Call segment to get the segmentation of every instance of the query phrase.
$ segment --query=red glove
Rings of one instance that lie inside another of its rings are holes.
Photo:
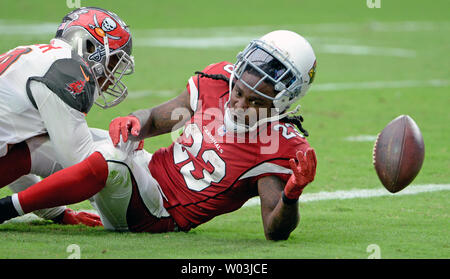
[[[289,163],[293,173],[287,183],[284,189],[283,194],[283,201],[288,204],[296,202],[302,193],[303,189],[311,182],[313,181],[316,173],[316,169],[317,161],[314,149],[308,148],[304,154],[302,151],[297,151],[296,156],[299,163],[297,166],[294,159],[290,159]]]
[[[85,212],[76,212],[68,208],[64,211],[64,215],[60,223],[62,224],[71,225],[83,224],[90,227],[103,226],[99,216],[96,214]]]
[[[134,136],[138,136],[140,132],[141,126],[139,119],[132,115],[123,117],[119,117],[112,120],[109,126],[109,133],[115,147],[120,141],[120,135],[122,135],[123,142],[127,142],[129,133]]]

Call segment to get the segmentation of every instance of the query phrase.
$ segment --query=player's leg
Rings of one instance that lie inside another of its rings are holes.
[[[87,226],[102,226],[100,218],[98,214],[82,211],[75,211],[65,206],[59,206],[57,207],[49,208],[33,211],[34,214],[44,219],[52,221],[59,224],[68,225],[74,225],[83,224]],[[15,193],[25,190],[31,186],[41,181],[41,178],[33,174],[29,174],[21,177],[9,185],[7,186]]]
[[[133,155],[128,157],[125,153],[117,150],[109,143],[105,148],[100,148],[102,156],[98,151],[81,163],[56,173],[15,196],[5,198],[0,200],[0,222],[30,211],[53,206],[78,202],[89,197],[91,192],[98,193],[94,197],[94,205],[101,215],[105,228],[117,230],[147,231],[154,232],[171,231],[175,229],[175,223],[163,206],[161,194],[158,190],[156,180],[152,180],[147,167],[150,155],[139,164],[134,163],[133,159],[140,158],[133,153],[134,149],[125,144],[122,148]],[[142,182],[138,188],[134,175],[130,174],[130,169],[134,169],[134,171],[139,177],[137,181]],[[104,157],[110,158],[108,165]],[[150,179],[145,181],[145,176]],[[140,151],[143,155],[146,151]]]
[[[23,175],[28,174],[31,168],[31,158],[30,151],[26,142],[23,142],[12,145],[10,145],[6,154],[2,157],[0,157],[0,188],[4,187],[17,179]]]
[[[39,182],[40,180],[35,174],[41,177],[47,177],[56,172],[62,169],[62,167],[56,160],[57,156],[47,134],[44,135],[36,136],[27,140],[24,146],[28,152],[25,157],[31,159],[31,167],[27,170],[13,176],[16,177],[29,172],[32,174],[31,174],[23,176],[9,184],[10,188],[16,193],[22,191]],[[86,225],[101,225],[101,221],[97,215],[83,212],[77,213],[63,206],[39,210],[32,212],[39,216],[46,219],[51,219],[59,223],[75,224],[82,223]],[[90,130],[94,139],[97,144],[107,144],[109,137],[108,131],[92,128]],[[114,148],[109,148],[108,152],[104,154],[113,154],[115,150]],[[9,161],[5,156],[5,163]],[[8,181],[14,179],[12,176]]]
[[[139,145],[130,141],[126,144],[121,143],[116,149],[110,141],[108,131],[102,130],[91,130],[94,138],[98,138],[96,149],[107,159],[109,172],[106,186],[98,193],[93,197],[92,205],[96,208],[100,215],[103,224],[105,228],[110,230],[125,231],[129,230],[127,219],[127,211],[133,191],[132,185],[135,183],[134,175],[131,174],[131,166],[135,156],[134,152]],[[143,153],[146,151],[140,151]]]
[[[25,93],[23,89],[19,90],[20,86],[14,85],[14,81],[9,81],[3,77],[0,80],[0,188],[4,187],[23,175],[28,174],[30,170],[31,164],[30,150],[25,141],[25,139],[44,131],[40,128],[42,122],[38,113],[27,99],[22,93]]]
[[[164,207],[161,193],[158,188],[157,182],[152,178],[147,166],[152,156],[144,150],[135,152],[123,161],[108,160],[109,175],[107,185],[104,189],[94,196],[94,200],[93,204],[97,209],[101,216],[105,228],[112,230],[140,232],[161,232],[174,231],[176,226],[174,221]]]
[[[116,160],[125,159],[127,155],[110,144],[105,144],[101,152],[95,152],[83,161],[75,165],[55,173],[38,183],[19,193],[0,200],[0,223],[11,218],[37,210],[47,208],[84,201],[100,191],[105,186],[108,175],[108,165],[102,154],[108,157]]]
[[[47,134],[33,137],[23,142],[10,146],[7,154],[0,158],[0,188],[13,182],[22,176],[31,173],[36,174],[42,177],[46,177],[62,168],[61,165],[56,162],[56,154]]]
[[[35,184],[40,182],[41,178],[36,175],[32,174],[28,174],[21,177],[7,186],[15,193],[26,190],[26,189]],[[33,212],[35,214],[40,217],[44,219],[51,220],[56,219],[58,220],[62,218],[66,208],[65,206],[60,206],[58,207],[50,208],[38,210]]]
[[[121,142],[117,149],[112,145],[108,131],[99,129],[91,128],[91,133],[98,147],[98,149],[107,160],[108,164],[109,174],[106,187],[93,197],[92,205],[96,208],[100,215],[105,228],[112,230],[125,231],[123,230],[140,231],[144,231],[152,229],[156,232],[156,225],[150,226],[156,223],[161,224],[160,219],[167,223],[166,228],[160,225],[158,230],[163,231],[174,230],[169,226],[175,224],[165,217],[169,216],[163,205],[161,194],[156,186],[157,182],[152,178],[148,168],[149,161],[151,160],[151,154],[143,150],[143,143],[129,141],[126,143]]]
[[[102,222],[105,228],[109,230],[126,231],[129,229],[126,220],[126,211],[132,192],[131,181],[132,177],[125,163],[117,162],[108,162],[108,167],[109,173],[105,187],[91,199],[91,204],[99,213]]]
[[[53,173],[62,169],[61,165],[56,162],[56,155],[49,138],[47,134],[41,135],[26,140],[26,144],[29,150],[29,154],[31,162],[29,173],[22,176],[8,185],[9,188],[15,193],[25,190],[31,186],[41,181],[41,177],[47,177]],[[35,214],[43,219],[60,221],[63,220],[66,207],[64,206],[57,207],[38,210],[33,212]]]
[[[82,162],[53,174],[40,182],[17,194],[1,199],[0,200],[0,222],[37,210],[52,207],[81,202],[89,198],[100,191],[105,185],[108,174],[108,167],[106,161],[99,152],[95,152]]]
[[[41,181],[41,177],[46,177],[62,169],[62,167],[56,160],[57,156],[52,144],[47,134],[28,139],[26,142],[30,150],[31,158],[31,167],[30,174],[25,175],[8,185],[11,190],[15,193],[22,191]],[[81,224],[89,226],[101,226],[102,224],[98,215],[93,213],[81,211],[77,212],[65,206],[60,206],[58,207],[50,208],[34,211],[33,213],[42,218],[53,221],[57,223],[70,225]]]
[[[56,160],[56,155],[53,147],[47,134],[43,134],[26,140],[26,143],[29,149],[31,162],[30,174],[24,175],[7,186],[15,193],[25,190],[31,186],[41,181],[40,176],[44,178],[62,169],[62,167]],[[32,212],[43,219],[59,221],[63,219],[66,208],[65,206],[58,206],[60,207],[48,208],[39,210]]]
[[[152,176],[148,168],[149,161],[151,160],[151,155],[143,151],[137,154],[133,159],[130,165],[133,174],[132,179],[132,195],[127,210],[127,221],[130,231],[137,232],[145,232],[158,233],[178,230],[174,220],[163,206],[163,198],[157,181]]]

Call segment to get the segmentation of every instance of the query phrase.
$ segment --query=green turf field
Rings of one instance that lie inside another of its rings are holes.
[[[304,127],[310,132],[309,141],[316,151],[318,163],[316,180],[306,188],[300,210],[302,218],[299,226],[287,241],[273,242],[265,241],[259,206],[247,206],[233,213],[221,216],[187,233],[145,234],[117,233],[80,226],[61,226],[45,221],[0,224],[0,258],[67,258],[73,254],[66,250],[71,243],[80,246],[80,258],[367,258],[375,254],[367,247],[374,243],[379,249],[381,258],[450,258],[450,252],[450,124],[450,20],[448,14],[450,2],[446,0],[427,2],[415,0],[381,1],[381,8],[368,8],[365,0],[335,1],[331,0],[225,1],[204,0],[184,1],[101,1],[81,0],[82,6],[99,6],[114,11],[132,27],[136,73],[126,81],[130,91],[128,99],[118,106],[106,111],[96,107],[87,116],[89,126],[106,129],[111,119],[138,109],[154,106],[182,92],[189,77],[209,64],[225,60],[234,62],[236,55],[250,40],[275,29],[290,29],[308,38],[316,52],[318,66],[315,81],[307,96],[301,100]],[[401,114],[408,114],[417,122],[423,134],[426,152],[422,170],[409,188],[436,191],[407,195],[389,195],[367,198],[327,199],[307,199],[327,192],[344,194],[351,190],[383,190],[372,165],[372,150],[374,138],[388,122]],[[70,11],[65,0],[41,1],[3,0],[0,4],[0,54],[18,45],[49,42],[62,17]],[[146,149],[151,152],[172,142],[169,134],[146,140]],[[77,209],[92,209],[88,201],[70,207]],[[9,189],[1,189],[0,197],[10,194]]]

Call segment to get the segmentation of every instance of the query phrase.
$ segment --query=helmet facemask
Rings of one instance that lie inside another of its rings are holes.
[[[94,63],[92,69],[96,79],[97,84],[100,90],[99,93],[99,97],[95,103],[102,108],[109,108],[115,106],[125,99],[128,93],[127,87],[122,80],[123,76],[132,74],[134,71],[134,59],[123,50],[119,49],[111,52],[109,50],[108,38],[104,36],[104,47],[99,51],[104,51],[103,63]]]
[[[239,133],[256,130],[258,126],[268,122],[276,121],[284,117],[289,114],[298,112],[299,106],[293,112],[285,112],[300,96],[301,86],[303,82],[301,74],[297,70],[285,57],[280,51],[260,40],[256,40],[251,42],[247,48],[237,56],[238,59],[235,65],[230,81],[230,89],[229,87],[230,96],[228,101],[225,106],[225,121],[228,127]],[[250,126],[234,121],[233,112],[229,107],[233,86],[237,79],[247,87],[257,94],[272,101],[273,108],[270,114],[266,113],[267,117],[258,119],[254,124]],[[277,94],[273,97],[262,92],[257,89],[263,82],[271,84]],[[250,73],[260,79],[258,81],[250,83],[243,78],[244,73]]]
[[[303,81],[301,73],[294,66],[279,50],[260,40],[253,40],[245,50],[238,55],[234,70],[235,77],[248,87],[254,92],[273,101],[275,110],[280,113],[288,109],[291,104],[296,101],[300,94]],[[261,76],[260,80],[252,86],[241,79],[242,75],[245,71],[258,72]],[[261,82],[267,82],[273,85],[277,94],[274,98],[261,92],[256,89]]]

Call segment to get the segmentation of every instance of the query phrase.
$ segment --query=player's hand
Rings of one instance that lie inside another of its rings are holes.
[[[120,136],[122,135],[123,142],[127,142],[129,134],[134,136],[138,136],[140,132],[141,126],[139,119],[132,115],[123,117],[119,117],[112,120],[109,126],[109,133],[112,141],[115,147],[120,141]]]
[[[287,183],[284,190],[284,196],[289,200],[297,201],[303,190],[309,183],[313,181],[316,173],[317,159],[313,148],[308,148],[304,154],[302,151],[297,151],[296,155],[298,162],[297,166],[294,159],[290,159],[289,163],[293,173]]]
[[[96,214],[85,212],[76,212],[68,208],[64,211],[64,215],[61,221],[62,224],[71,225],[83,224],[90,227],[103,226],[99,216]]]

